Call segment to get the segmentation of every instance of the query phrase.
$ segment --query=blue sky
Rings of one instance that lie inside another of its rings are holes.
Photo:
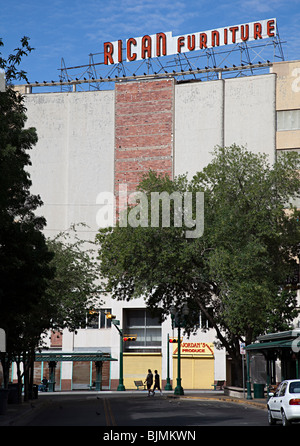
[[[170,31],[175,36],[276,17],[281,39],[288,42],[284,46],[285,59],[290,60],[300,59],[300,0],[275,0],[263,1],[259,0],[227,1],[228,0],[210,2],[202,0],[179,1],[175,0],[82,0],[53,0],[49,2],[30,0],[23,2],[19,0],[11,0],[1,4],[0,35],[5,45],[0,50],[5,57],[17,47],[23,35],[30,37],[30,44],[36,49],[23,62],[21,66],[28,74],[29,81],[58,80],[62,57],[67,67],[89,63],[89,54],[103,52],[103,42]]]

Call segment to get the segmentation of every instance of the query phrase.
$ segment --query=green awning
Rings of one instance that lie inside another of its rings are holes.
[[[294,339],[289,340],[276,341],[264,342],[259,342],[247,345],[246,347],[246,351],[261,350],[288,348],[292,348],[292,343],[294,342]]]
[[[284,331],[286,332],[272,333],[258,337],[258,342],[253,343],[246,346],[246,351],[268,350],[273,349],[273,350],[278,349],[291,349],[297,347],[298,351],[300,347],[300,329],[294,329],[296,330]]]

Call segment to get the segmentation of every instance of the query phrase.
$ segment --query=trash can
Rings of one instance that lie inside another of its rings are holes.
[[[0,415],[5,415],[5,414],[7,410],[8,399],[9,389],[2,389],[1,387],[0,392]]]
[[[32,387],[31,399],[38,399],[38,385],[35,385],[35,383]]]
[[[254,394],[254,398],[258,398],[263,399],[264,397],[264,390],[265,384],[259,383],[255,383],[253,384]]]
[[[11,404],[16,404],[19,402],[18,393],[18,384],[13,383],[9,383],[11,384],[8,384],[9,393],[8,398],[8,403]]]

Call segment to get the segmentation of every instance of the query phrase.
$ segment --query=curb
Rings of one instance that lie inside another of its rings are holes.
[[[186,399],[212,400],[217,401],[232,402],[232,403],[248,405],[254,406],[259,408],[263,410],[267,410],[267,402],[261,401],[257,401],[241,399],[228,396],[228,397],[224,396],[220,397],[221,396],[217,397],[194,396],[179,396],[179,398]]]

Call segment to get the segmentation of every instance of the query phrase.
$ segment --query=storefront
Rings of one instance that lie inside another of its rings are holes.
[[[150,368],[154,376],[154,370],[157,370],[161,377],[162,361],[162,357],[161,353],[124,353],[123,359],[124,361],[124,385],[127,390],[136,389],[136,384],[135,386],[134,381],[138,381],[142,380],[144,382],[148,372]]]
[[[181,375],[183,388],[188,389],[211,389],[214,382],[214,347],[213,343],[193,342],[182,342],[180,355],[181,359]],[[177,367],[178,355],[177,356],[178,349],[178,345],[173,343],[173,384],[177,376]]]

